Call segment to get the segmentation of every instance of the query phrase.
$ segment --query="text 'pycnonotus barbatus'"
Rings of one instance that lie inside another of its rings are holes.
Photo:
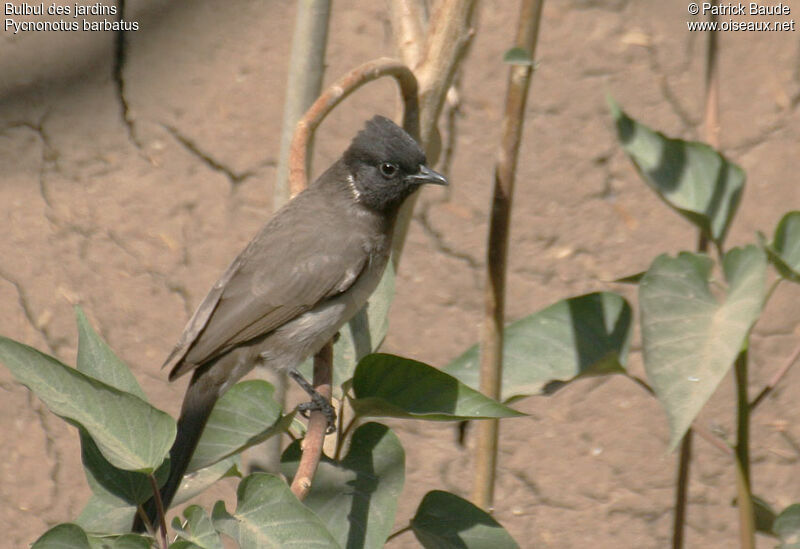
[[[424,152],[412,137],[388,119],[377,115],[359,132],[341,158],[306,189],[277,212],[230,265],[194,313],[165,365],[171,368],[169,380],[193,372],[182,406],[176,439],[170,451],[171,472],[160,493],[164,508],[168,508],[179,486],[216,400],[231,386],[257,365],[288,371],[296,379],[299,375],[295,368],[324,345],[361,309],[381,278],[390,255],[392,235],[399,208],[405,199],[424,183],[447,185],[446,178],[427,167]],[[152,524],[156,517],[153,500],[144,505]],[[138,514],[133,527],[137,532],[145,529]]]

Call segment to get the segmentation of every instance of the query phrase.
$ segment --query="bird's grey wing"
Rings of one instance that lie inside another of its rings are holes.
[[[239,254],[229,266],[197,308],[187,324],[178,342],[161,367],[171,366],[185,355],[188,349],[205,327],[216,308],[226,285],[238,270],[242,262],[243,254]]]
[[[321,301],[345,291],[353,284],[369,261],[369,253],[362,239],[354,237],[327,240],[323,246],[319,244],[330,231],[311,230],[302,225],[295,225],[293,231],[277,230],[265,230],[252,242],[232,265],[203,302],[187,328],[188,335],[181,338],[191,341],[183,345],[183,352],[173,353],[174,368],[169,377],[173,379],[216,357],[239,344],[268,333],[313,307]]]

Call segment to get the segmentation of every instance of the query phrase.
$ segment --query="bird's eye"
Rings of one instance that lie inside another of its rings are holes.
[[[387,178],[393,177],[397,173],[398,167],[394,164],[385,162],[380,165],[380,171],[383,176]]]

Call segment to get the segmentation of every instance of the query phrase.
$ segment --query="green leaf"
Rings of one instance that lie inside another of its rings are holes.
[[[81,512],[75,522],[86,531],[97,534],[105,534],[130,530],[136,510],[135,506],[129,504],[123,500],[108,494],[93,494]]]
[[[147,402],[146,396],[128,367],[123,361],[119,359],[105,342],[94,330],[80,307],[76,305],[75,310],[77,321],[79,337],[77,359],[77,369],[87,375],[121,391],[130,393]]]
[[[242,477],[239,467],[241,464],[241,455],[235,455],[224,459],[209,466],[190,473],[185,475],[175,496],[171,505],[173,507],[187,501],[202,492],[221,479],[231,477]]]
[[[667,204],[696,225],[716,243],[721,246],[740,201],[746,177],[743,170],[706,144],[669,138],[630,118],[609,95],[607,100],[616,124],[619,139],[623,148],[630,158],[645,181]]]
[[[364,358],[357,367],[352,382],[355,399],[350,400],[354,410],[358,416],[411,418],[444,421],[512,417],[517,417],[525,415],[501,404],[470,388],[453,377],[429,365],[409,359],[387,354],[372,354]]]
[[[351,549],[382,548],[393,526],[398,499],[403,488],[404,478],[405,455],[399,440],[389,428],[377,423],[368,423],[359,427],[353,435],[348,454],[339,464],[324,456],[315,475],[311,490],[303,503],[317,514],[341,547]],[[301,457],[300,444],[296,441],[286,449],[282,458],[282,473],[291,478],[295,475]]]
[[[523,48],[515,47],[506,51],[503,57],[503,62],[512,65],[533,66],[534,62],[530,53]]]
[[[515,549],[520,547],[502,526],[487,513],[469,502],[453,494],[442,491],[432,491],[427,493],[420,504],[416,514],[411,521],[412,530],[423,547],[427,549]]]
[[[150,538],[142,535],[132,534],[126,534],[121,536],[114,538],[110,545],[108,543],[109,539],[105,538],[100,538],[102,549],[149,549],[152,547]]]
[[[506,402],[552,389],[559,385],[585,376],[624,372],[623,364],[626,358],[631,334],[631,308],[624,298],[615,293],[594,293],[563,300],[509,325],[504,329],[502,400]],[[479,388],[480,363],[479,348],[475,345],[443,369],[472,388]]]
[[[772,242],[765,246],[770,260],[775,266],[782,277],[793,282],[800,283],[800,211],[793,211],[785,214],[776,228]]]
[[[376,351],[380,346],[385,338],[388,331],[388,315],[394,295],[395,277],[395,270],[390,260],[380,282],[364,307],[344,326],[339,330],[339,337],[334,346],[333,386],[335,391],[334,396],[341,395],[340,387],[351,378],[358,362],[364,357]],[[308,380],[313,377],[313,358],[308,358],[299,369]]]
[[[237,508],[234,514],[228,513],[223,502],[219,502],[213,507],[212,520],[216,529],[236,540],[241,549],[261,549],[267,547],[281,548],[286,547],[335,549],[340,547],[317,516],[300,502],[281,479],[272,475],[257,472],[243,479],[237,490]]]
[[[31,549],[91,549],[91,547],[88,536],[79,526],[69,523],[54,526],[34,542]]]
[[[125,470],[116,467],[105,458],[93,440],[84,430],[80,428],[81,454],[82,460],[88,483],[94,494],[101,495],[105,493],[122,500],[130,505],[142,504],[152,496],[152,487],[147,475],[138,472]],[[169,472],[169,465],[166,459],[156,471],[156,477],[160,485],[167,480]]]
[[[639,285],[644,361],[645,370],[657,397],[666,411],[669,420],[671,435],[670,449],[675,447],[735,360],[762,308],[765,297],[766,259],[763,251],[753,245],[728,251],[723,260],[723,269],[728,288],[724,298],[717,298],[710,285],[713,262],[706,256],[682,252],[676,259],[663,254],[655,260]]]
[[[175,437],[176,431],[175,421],[167,414],[154,408],[139,398],[94,379],[37,350],[4,337],[0,336],[0,360],[7,366],[18,382],[28,387],[57,415],[84,428],[96,443],[105,457],[116,467],[148,473],[156,469],[166,455]]]
[[[192,505],[183,510],[183,515],[186,521],[182,521],[176,517],[173,520],[172,525],[179,538],[187,543],[183,545],[179,545],[179,547],[196,547],[200,549],[223,549],[223,543],[218,533],[214,528],[211,520],[202,508],[196,505]],[[173,543],[172,549],[177,549]]]
[[[273,399],[274,387],[264,380],[251,380],[236,384],[221,397],[214,407],[188,467],[189,472],[203,468],[265,440],[272,435],[283,431],[287,420],[281,422],[281,406]]]
[[[774,535],[773,531],[773,527],[777,514],[765,500],[757,496],[752,496],[756,531],[769,535]]]
[[[777,535],[781,542],[778,549],[800,549],[800,504],[793,504],[782,511],[775,520],[773,527],[773,531]]]

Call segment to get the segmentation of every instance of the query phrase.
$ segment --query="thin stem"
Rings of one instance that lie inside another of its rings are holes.
[[[679,549],[683,547],[683,536],[688,496],[688,486],[691,458],[693,433],[691,427],[684,436],[681,442],[678,473],[678,478],[676,482],[676,497],[673,527],[673,541],[672,545],[673,549]]]
[[[693,431],[715,447],[727,455],[733,456],[734,453],[732,447],[724,440],[710,431],[699,423],[695,422],[691,427]],[[627,376],[631,379],[647,392],[651,396],[655,396],[655,393],[651,386],[644,380],[636,376],[629,375]]]
[[[770,394],[781,380],[795,363],[800,355],[800,345],[798,345],[792,353],[789,358],[757,396],[750,405],[750,413]]]
[[[485,314],[482,325],[480,379],[480,392],[499,401],[501,391],[503,334],[505,306],[505,289],[508,240],[517,161],[526,104],[533,68],[532,64],[510,66],[501,141],[496,164],[486,263],[487,268],[484,300]],[[486,420],[479,423],[476,447],[476,468],[472,499],[476,505],[485,509],[491,509],[493,505],[499,431],[499,420]],[[522,48],[534,59],[543,0],[523,0],[520,9],[515,46]]]
[[[747,388],[748,382],[748,350],[743,350],[738,356],[734,365],[735,370],[737,401],[737,442],[736,446],[737,476],[737,501],[740,517],[740,540],[742,549],[751,549],[755,547],[755,530],[751,486],[749,450],[749,425],[750,407]]]
[[[409,531],[413,528],[409,525],[393,533],[387,537],[386,541],[387,543],[397,537]]]
[[[156,537],[156,533],[152,524],[147,514],[142,505],[138,505],[136,510],[137,514],[141,519],[147,533],[155,538]]]
[[[347,426],[342,433],[337,443],[335,455],[335,460],[339,460],[345,442],[350,433],[357,423],[358,417],[354,416],[350,421]]]
[[[705,103],[705,112],[704,121],[706,140],[712,147],[718,148],[720,127],[719,120],[719,98],[718,55],[716,32],[709,32],[706,54]],[[685,515],[687,506],[689,475],[692,452],[693,427],[689,427],[681,442],[676,487],[675,513],[673,527],[673,549],[681,549],[684,544],[684,537]],[[707,253],[709,245],[709,235],[702,229],[699,234],[697,248],[699,253]],[[717,251],[722,255],[721,246],[717,242]],[[711,14],[711,21],[716,20],[716,15]],[[712,5],[716,5],[717,1],[713,0]]]
[[[343,444],[344,436],[343,430],[344,424],[344,414],[346,399],[346,395],[342,395],[342,398],[340,402],[339,413],[337,419],[337,429],[336,427],[337,436],[335,450],[334,455],[334,459],[338,462],[341,451]]]
[[[784,279],[779,277],[771,284],[765,296],[764,302],[765,306],[769,301],[776,290],[780,284]]]
[[[167,549],[168,547],[166,533],[166,517],[157,480],[152,472],[148,476],[154,495],[153,497],[156,505],[157,515],[159,521],[160,531],[160,542],[163,549]]]

